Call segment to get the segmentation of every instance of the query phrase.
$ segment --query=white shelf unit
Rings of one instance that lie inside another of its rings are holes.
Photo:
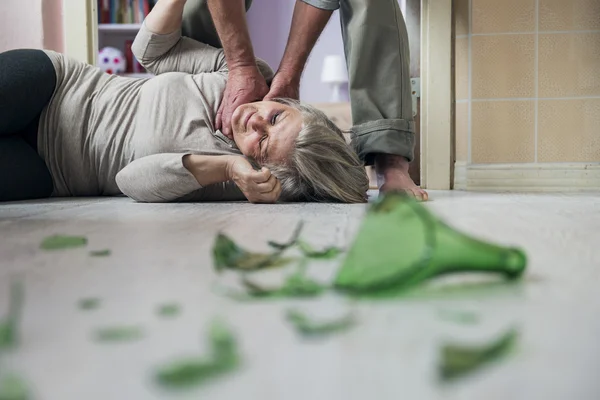
[[[134,37],[141,27],[141,24],[99,24],[98,26],[99,34],[107,32],[122,33],[128,34],[133,33]]]
[[[141,24],[98,24],[98,49],[101,49],[105,47],[112,47],[117,48],[124,52],[125,48],[125,42],[128,40],[133,40],[141,27]]]
[[[98,50],[99,50],[105,47],[113,47],[119,49],[125,54],[125,42],[128,40],[133,40],[142,25],[140,24],[124,24],[116,23],[114,24],[98,24]],[[126,73],[118,75],[122,76],[137,78],[148,78],[153,76],[152,74],[144,73]]]

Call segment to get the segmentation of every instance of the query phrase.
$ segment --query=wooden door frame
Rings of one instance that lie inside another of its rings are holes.
[[[453,135],[452,112],[453,97],[452,80],[452,0],[421,0],[421,149],[421,184],[424,188],[446,190],[451,189]]]
[[[415,126],[415,141],[414,158],[410,165],[409,170],[410,177],[417,185],[421,185],[422,174],[421,173],[421,153],[420,106],[421,98],[420,91],[415,82],[419,82],[421,77],[421,0],[400,0],[400,6],[404,16],[409,40],[411,88],[414,102],[413,107]]]
[[[98,48],[97,11],[97,0],[63,0],[63,23],[64,53],[69,56],[81,61],[95,65]]]

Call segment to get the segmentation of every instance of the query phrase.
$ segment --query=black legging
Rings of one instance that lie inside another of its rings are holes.
[[[0,201],[11,201],[49,197],[53,190],[52,178],[46,164],[38,154],[37,147],[37,131],[40,114],[51,98],[56,85],[55,69],[49,57],[42,50],[12,50],[0,54]]]

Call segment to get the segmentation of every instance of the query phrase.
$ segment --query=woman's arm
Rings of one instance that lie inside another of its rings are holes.
[[[117,174],[116,181],[121,192],[137,201],[144,202],[167,202],[174,201],[212,184],[228,181],[226,174],[227,170],[227,159],[233,156],[205,156],[175,153],[161,153],[140,158],[130,163]]]
[[[181,37],[181,27],[183,11],[186,0],[159,0],[145,20],[133,43],[132,50],[135,57],[150,73],[157,74],[168,72],[184,72],[192,74],[207,72],[224,71],[227,67],[223,51],[189,38]]]
[[[165,35],[180,29],[182,21],[183,10],[187,0],[159,0],[144,21],[148,29],[156,34]]]
[[[231,200],[231,187],[222,184],[233,181],[249,201],[259,203],[276,202],[279,198],[281,191],[281,186],[275,177],[266,169],[255,171],[247,160],[241,156],[213,156],[170,153],[164,153],[143,157],[132,162],[119,172],[115,178],[120,191],[138,202],[170,202],[184,199],[188,201],[204,197],[202,191],[212,192],[217,188],[221,188],[218,192],[228,196],[220,200]],[[219,200],[213,196],[208,196],[213,200]]]

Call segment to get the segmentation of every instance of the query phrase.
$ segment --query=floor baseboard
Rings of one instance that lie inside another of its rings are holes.
[[[502,192],[556,192],[568,190],[573,191],[600,191],[600,163],[563,163],[533,164],[493,164],[487,165],[481,164],[469,165],[463,162],[455,162],[454,190]]]

